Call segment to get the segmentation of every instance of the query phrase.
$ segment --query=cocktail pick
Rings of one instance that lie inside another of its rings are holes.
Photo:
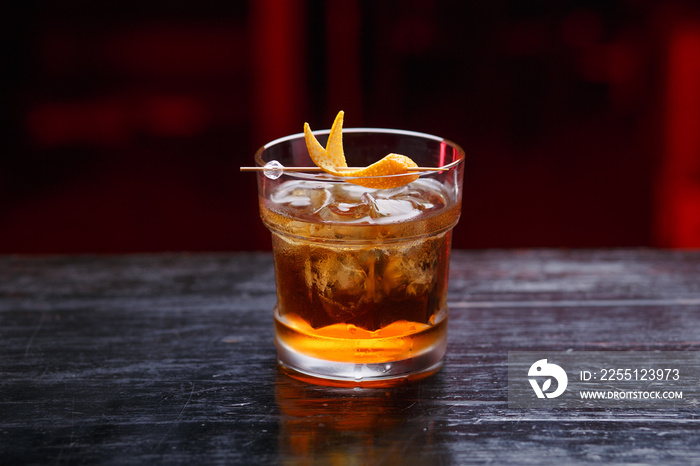
[[[296,167],[286,167],[276,160],[273,160],[266,163],[266,165],[261,167],[240,167],[240,172],[255,172],[262,171],[267,178],[274,179],[278,179],[285,171],[290,172],[323,172],[324,170],[318,166]],[[408,167],[406,171],[415,172],[442,171],[447,170],[458,164],[461,161],[459,160],[440,167]],[[338,171],[353,171],[361,169],[365,167],[343,167],[335,169]]]

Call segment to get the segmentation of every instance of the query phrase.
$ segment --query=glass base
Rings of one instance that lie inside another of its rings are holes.
[[[281,369],[290,376],[306,382],[322,385],[341,386],[390,386],[410,380],[415,380],[426,377],[436,372],[442,367],[446,346],[445,338],[439,341],[419,354],[406,359],[376,363],[363,363],[341,362],[321,359],[302,354],[287,345],[276,336],[275,343],[278,354],[278,363]]]

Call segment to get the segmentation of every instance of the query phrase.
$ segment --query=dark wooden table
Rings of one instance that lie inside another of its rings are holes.
[[[330,388],[303,384],[284,375],[276,368],[271,309],[275,300],[271,254],[147,255],[105,257],[0,257],[0,464],[105,464],[458,464],[484,462],[517,464],[628,463],[700,464],[700,408],[654,409],[510,409],[507,402],[507,355],[508,351],[700,350],[700,253],[639,250],[585,251],[517,251],[453,252],[450,289],[450,333],[446,365],[436,376],[390,389]]]

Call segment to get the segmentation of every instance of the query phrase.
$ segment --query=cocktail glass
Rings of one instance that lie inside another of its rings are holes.
[[[345,128],[343,132],[343,145],[349,166],[365,167],[391,152],[409,156],[421,167],[446,167],[440,170],[420,171],[417,179],[403,186],[389,189],[372,189],[350,183],[347,178],[312,171],[270,170],[258,172],[258,190],[261,219],[272,234],[277,300],[274,312],[275,340],[280,368],[296,378],[327,385],[382,385],[432,374],[440,368],[446,351],[448,311],[447,306],[448,273],[452,231],[460,216],[461,206],[464,151],[457,145],[437,136],[407,131],[370,128]],[[258,168],[275,161],[286,167],[313,167],[302,133],[272,141],[257,151],[255,158]],[[325,146],[329,130],[313,132]]]

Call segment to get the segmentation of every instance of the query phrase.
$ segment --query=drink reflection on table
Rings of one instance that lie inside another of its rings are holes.
[[[429,378],[389,388],[345,388],[314,385],[298,381],[278,371],[275,394],[280,411],[279,448],[280,463],[291,462],[295,464],[372,464],[419,463],[422,458],[430,464],[449,463],[448,453],[439,440],[441,428],[441,407],[434,402],[441,383],[439,373]]]

